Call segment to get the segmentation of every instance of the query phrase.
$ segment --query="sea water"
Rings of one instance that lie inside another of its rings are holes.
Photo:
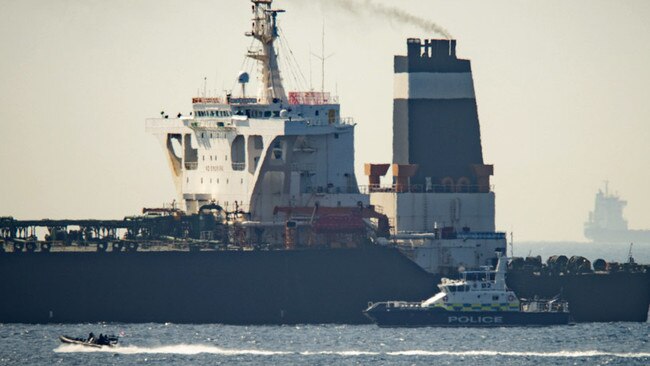
[[[229,326],[221,325],[138,324],[101,323],[97,324],[58,324],[44,325],[0,324],[0,365],[222,365],[344,365],[361,364],[419,365],[424,364],[447,365],[459,364],[472,365],[534,365],[547,364],[572,365],[650,365],[650,323],[587,323],[570,326],[559,326],[532,328],[382,328],[372,325]],[[114,333],[120,335],[119,347],[98,349],[60,343],[58,335],[87,336],[90,331],[96,333]]]
[[[141,324],[54,324],[46,325],[0,324],[0,365],[221,365],[366,365],[370,364],[407,365],[542,365],[650,365],[650,323],[585,323],[572,326],[560,326],[533,328],[379,328],[373,325],[229,326],[225,325]],[[582,255],[593,261],[598,258],[623,262],[627,260],[629,246],[599,245],[583,243],[514,243],[514,254],[520,256],[541,254],[544,259],[553,254]],[[120,338],[119,347],[98,349],[81,346],[60,344],[59,335],[87,338],[88,332],[118,334]],[[633,254],[638,263],[650,263],[650,246],[634,245]]]

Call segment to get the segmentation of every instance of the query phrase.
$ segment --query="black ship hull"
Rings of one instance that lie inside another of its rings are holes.
[[[369,303],[397,299],[408,301],[420,301],[435,293],[440,277],[426,272],[394,248],[369,246],[356,249],[331,249],[228,251],[206,251],[70,252],[0,253],[0,323],[10,323],[147,322],[252,324],[344,323],[352,324],[369,323],[362,313]],[[507,282],[520,297],[550,298],[560,293],[567,299],[575,321],[646,321],[650,299],[650,274],[618,272],[609,274],[562,276],[539,276],[523,273],[508,273]]]
[[[389,298],[402,298],[418,301],[433,293],[440,278],[427,273],[395,249],[371,246],[363,249],[240,251],[99,253],[90,252],[12,253],[0,254],[0,322],[46,323],[51,322],[66,323],[106,321],[139,323],[144,322],[258,324],[333,323],[368,323],[362,312],[370,301],[379,301]]]
[[[382,304],[376,304],[364,313],[381,327],[423,327],[427,326],[444,327],[496,327],[519,326],[544,326],[569,324],[571,320],[569,313],[555,312],[532,312],[478,311],[474,312],[450,311],[436,309],[412,308],[402,308],[396,307],[388,308]]]
[[[601,322],[624,321],[647,322],[650,300],[650,273],[618,271],[620,272],[553,275],[544,275],[522,272],[509,272],[506,280],[508,285],[519,297],[526,298],[551,298],[557,295],[568,301],[571,312],[576,322]]]

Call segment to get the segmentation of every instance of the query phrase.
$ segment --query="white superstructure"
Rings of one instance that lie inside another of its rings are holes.
[[[420,307],[437,307],[452,311],[520,311],[519,300],[515,293],[507,287],[505,279],[507,262],[507,258],[502,256],[498,260],[496,270],[492,271],[487,267],[482,271],[474,271],[462,272],[460,280],[454,280],[443,278],[438,287],[442,291],[422,302]]]
[[[150,119],[146,121],[147,130],[158,138],[166,152],[182,208],[189,213],[195,213],[202,205],[214,202],[230,211],[250,212],[250,220],[261,222],[272,220],[275,206],[311,206],[352,207],[368,203],[368,197],[359,193],[354,171],[354,124],[350,118],[341,118],[337,99],[324,92],[285,92],[273,42],[278,38],[277,15],[283,11],[271,8],[272,0],[252,0],[252,30],[246,34],[258,40],[258,48],[249,50],[247,56],[257,60],[260,66],[260,88],[257,97],[247,97],[243,91],[249,75],[241,73],[239,79],[243,86],[241,97],[197,97],[192,99],[193,115]]]
[[[166,153],[182,209],[189,213],[197,213],[203,205],[214,203],[231,213],[237,212],[237,224],[256,230],[253,241],[278,242],[284,237],[286,248],[294,247],[292,236],[283,231],[286,217],[276,217],[276,212],[300,212],[301,225],[314,223],[317,207],[365,208],[371,203],[386,216],[386,225],[380,225],[377,215],[365,213],[366,225],[375,228],[391,226],[393,243],[424,269],[433,273],[453,273],[459,270],[493,264],[495,250],[505,250],[505,235],[494,231],[494,194],[488,185],[493,166],[483,164],[477,130],[471,74],[465,60],[445,59],[439,64],[419,54],[421,43],[409,40],[409,59],[397,58],[396,70],[406,68],[397,75],[394,121],[395,126],[412,126],[412,133],[398,127],[394,132],[405,136],[409,141],[395,144],[393,174],[396,184],[385,189],[378,186],[380,176],[386,173],[389,164],[368,166],[371,185],[361,194],[354,171],[354,124],[351,119],[341,117],[339,101],[326,92],[287,92],[283,85],[274,43],[278,36],[277,15],[284,11],[271,8],[272,0],[252,0],[252,30],[245,35],[255,38],[257,46],[246,54],[260,64],[258,96],[246,95],[247,73],[241,72],[237,77],[242,87],[239,95],[228,94],[222,97],[199,96],[192,99],[192,115],[147,119],[147,130],[158,138]],[[458,142],[434,138],[441,133],[453,134],[464,129],[475,130],[467,140]],[[397,156],[405,147],[409,149],[408,158],[418,160],[412,164],[401,163]],[[342,221],[330,220],[329,230],[336,234]],[[444,143],[455,153],[444,150],[429,150]],[[459,118],[455,125],[444,121]],[[346,212],[358,216],[360,210]],[[412,179],[419,179],[422,183],[412,184]],[[321,210],[323,216],[334,211]],[[303,241],[316,242],[300,235]],[[432,68],[441,72],[425,73]],[[439,111],[436,106],[443,106],[444,113]]]

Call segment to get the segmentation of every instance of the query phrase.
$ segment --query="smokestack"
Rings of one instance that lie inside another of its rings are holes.
[[[466,186],[480,186],[482,190],[489,189],[489,177],[486,181],[487,168],[475,170],[473,165],[482,166],[483,162],[479,123],[470,61],[456,58],[456,40],[428,39],[422,43],[419,39],[410,38],[407,43],[408,56],[395,56],[394,71],[393,132],[393,163],[402,164],[415,164],[419,167],[410,184],[439,186],[447,176],[455,182],[463,178]]]
[[[418,38],[408,38],[407,41],[407,55],[410,57],[417,57],[421,56],[421,40]]]

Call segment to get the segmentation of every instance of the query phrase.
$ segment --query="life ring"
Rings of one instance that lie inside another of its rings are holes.
[[[511,302],[512,302],[516,299],[515,298],[513,295],[509,295],[508,297],[508,301]]]
[[[44,242],[42,243],[41,244],[41,252],[49,252],[51,248],[51,244],[48,242]]]

